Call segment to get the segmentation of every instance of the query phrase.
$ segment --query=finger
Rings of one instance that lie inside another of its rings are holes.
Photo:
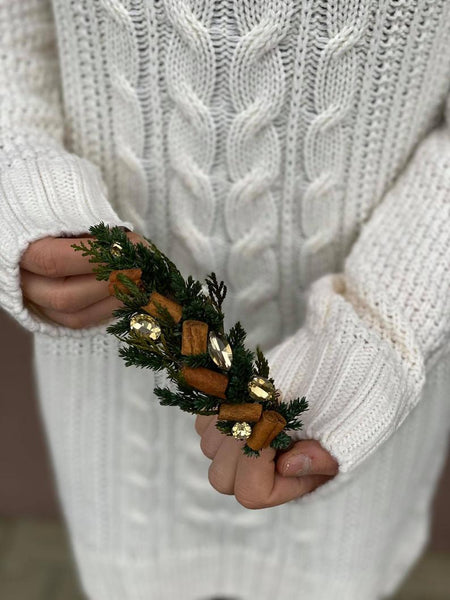
[[[294,500],[312,491],[327,481],[329,477],[321,475],[307,475],[303,477],[291,478],[283,477],[275,472],[275,451],[271,447],[261,450],[261,455],[257,458],[242,456],[239,461],[237,466],[235,486],[235,497],[245,508],[256,509],[272,507]]]
[[[292,448],[280,455],[277,461],[276,468],[278,473],[285,477],[297,477],[307,475],[322,475],[333,476],[337,474],[338,470],[338,462],[315,440],[303,440],[294,444]]]
[[[217,420],[217,416],[214,416],[211,420],[208,426],[204,431],[202,435],[200,446],[202,451],[208,458],[213,459],[225,437],[225,435],[219,431],[216,427]]]
[[[72,329],[80,329],[102,324],[108,322],[112,319],[112,314],[113,310],[122,306],[122,303],[114,297],[109,297],[79,311],[72,313],[67,313],[58,311],[51,309],[38,307],[38,312],[43,315],[48,319],[56,323]]]
[[[142,243],[145,247],[150,247],[150,245],[145,238],[134,232],[127,232],[126,234],[130,241],[134,244]]]
[[[209,468],[208,477],[211,484],[219,493],[230,495],[234,493],[237,465],[240,458],[245,441],[239,441],[233,438],[220,434],[223,439],[219,447]]]
[[[248,508],[267,508],[283,504],[299,498],[313,491],[331,479],[330,477],[322,475],[307,475],[302,477],[292,478],[285,478],[276,473],[274,481],[274,485],[271,492],[267,497],[262,499],[254,506]]]
[[[76,252],[72,246],[93,237],[87,234],[72,238],[68,237],[61,238],[49,237],[43,238],[32,243],[23,254],[21,261],[21,267],[36,274],[48,277],[62,277],[67,276],[80,275],[93,272],[93,265],[89,261],[89,257],[83,256],[81,252]],[[134,244],[140,242],[148,246],[148,242],[141,236],[133,232],[127,232],[126,235]]]
[[[275,479],[275,464],[274,460],[276,453],[274,449],[269,447],[261,450],[259,457],[246,456],[242,454],[237,465],[235,487],[235,495],[237,500],[244,506],[248,508],[261,508],[265,506],[272,492]]]
[[[105,298],[109,297],[108,288],[108,283],[104,281],[97,281],[94,274],[81,275],[64,278],[57,278],[53,279],[22,270],[21,273],[21,284],[24,297],[30,300],[41,307],[55,310],[59,312],[72,313],[87,307]]]
[[[93,266],[89,261],[88,257],[82,256],[82,252],[76,252],[72,247],[73,244],[79,244],[82,240],[86,241],[86,238],[61,238],[45,237],[31,244],[24,253],[21,260],[21,267],[26,270],[39,275],[52,278],[85,274],[92,272]]]
[[[196,431],[200,437],[201,436],[204,435],[203,434],[206,430],[211,422],[214,418],[214,415],[209,416],[199,415],[196,417],[195,426]]]

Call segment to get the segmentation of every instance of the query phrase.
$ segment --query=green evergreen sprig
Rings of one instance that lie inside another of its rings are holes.
[[[223,399],[206,394],[190,387],[183,378],[181,371],[183,366],[194,368],[202,367],[215,371],[222,372],[207,353],[184,357],[181,353],[182,322],[189,319],[201,321],[208,324],[208,329],[224,336],[224,316],[222,308],[227,292],[226,284],[217,280],[215,272],[207,276],[204,285],[190,276],[185,279],[172,261],[156,247],[151,240],[135,244],[127,236],[122,228],[109,226],[101,223],[90,228],[92,239],[86,239],[72,246],[92,262],[97,279],[107,281],[112,272],[138,268],[142,270],[141,280],[137,284],[120,272],[117,276],[118,281],[126,288],[126,292],[115,289],[115,295],[124,305],[114,311],[115,321],[107,327],[107,331],[122,342],[119,353],[126,365],[166,372],[168,379],[172,384],[165,387],[156,387],[154,391],[161,405],[174,406],[192,414],[209,415],[217,414]],[[229,380],[225,394],[227,403],[255,402],[248,393],[248,383],[253,376],[268,378],[274,384],[269,375],[269,364],[259,346],[254,353],[245,346],[246,332],[239,321],[229,331],[226,337],[233,353],[232,365],[227,374]],[[182,306],[182,319],[176,324],[167,309],[159,306],[157,320],[161,330],[161,337],[156,341],[146,339],[130,328],[130,321],[134,315],[144,313],[143,308],[154,290]],[[286,426],[270,444],[274,449],[283,450],[290,446],[292,440],[285,431],[301,429],[302,423],[299,417],[308,407],[305,397],[283,403],[277,392],[271,400],[261,401],[264,410],[276,410],[286,419]],[[217,429],[227,435],[232,435],[233,421],[218,420],[216,425]],[[259,452],[245,445],[242,451],[249,456],[258,456]],[[114,252],[114,246],[119,247],[119,252]]]

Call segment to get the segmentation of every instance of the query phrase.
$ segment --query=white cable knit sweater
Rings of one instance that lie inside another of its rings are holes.
[[[53,0],[53,14],[47,0],[0,0],[0,304],[35,334],[37,377],[60,493],[83,583],[90,600],[201,600],[219,593],[262,600],[373,600],[392,592],[420,553],[427,538],[430,500],[444,457],[450,418],[450,8],[449,0],[103,0]],[[41,322],[23,306],[17,269],[21,254],[30,242],[46,235],[80,234],[99,221],[131,227],[148,235],[187,273],[201,278],[213,269],[228,284],[227,327],[239,318],[249,332],[248,343],[266,348],[274,377],[285,398],[306,394],[310,405],[300,437],[317,438],[340,462],[339,476],[308,496],[277,508],[251,512],[211,488],[191,416],[158,405],[152,395],[153,373],[123,368],[115,343],[101,327],[77,332]]]

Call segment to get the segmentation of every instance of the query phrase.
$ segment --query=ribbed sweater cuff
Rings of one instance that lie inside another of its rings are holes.
[[[4,308],[27,329],[57,335],[66,334],[69,330],[71,335],[81,336],[94,333],[100,328],[76,331],[43,322],[24,306],[20,283],[19,263],[22,255],[30,243],[46,236],[56,237],[66,235],[74,236],[86,233],[91,225],[101,221],[111,225],[121,225],[133,229],[132,225],[121,220],[113,210],[107,199],[105,187],[98,169],[88,161],[67,153],[57,158],[39,158],[35,160],[17,160],[0,169],[0,221],[2,225],[2,235],[0,239],[0,305]]]
[[[267,353],[272,375],[285,400],[305,395],[309,404],[309,410],[301,416],[305,427],[300,431],[290,433],[293,439],[315,439],[337,459],[341,473],[350,472],[375,451],[400,425],[408,413],[424,382],[423,372],[411,370],[404,364],[392,345],[366,326],[342,294],[344,283],[342,275],[328,275],[318,280],[311,286],[305,325],[293,335]]]
[[[450,135],[447,127],[432,132],[419,147],[403,172],[364,226],[345,263],[346,296],[369,328],[377,329],[381,336],[391,341],[407,363],[425,362],[427,373],[442,355],[448,352],[450,340]]]

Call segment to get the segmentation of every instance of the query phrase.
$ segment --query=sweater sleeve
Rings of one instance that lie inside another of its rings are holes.
[[[19,266],[21,255],[30,243],[45,236],[79,235],[88,231],[89,226],[102,220],[111,225],[124,225],[132,230],[132,225],[121,221],[108,202],[105,187],[98,169],[90,162],[66,151],[63,144],[63,117],[58,63],[55,42],[55,30],[49,0],[22,0],[15,2],[0,0],[0,221],[2,228],[0,239],[0,305],[28,329],[60,334],[71,330],[44,323],[24,306],[20,287]]]
[[[345,262],[341,273],[328,274],[315,281],[309,289],[305,322],[300,329],[267,353],[275,381],[285,398],[306,395],[310,408],[303,416],[304,429],[294,435],[294,439],[316,438],[337,460],[345,478],[396,431],[419,400],[426,376],[434,364],[449,351],[450,319],[450,100],[448,100],[443,123],[429,133],[419,145],[405,168],[364,225]]]

